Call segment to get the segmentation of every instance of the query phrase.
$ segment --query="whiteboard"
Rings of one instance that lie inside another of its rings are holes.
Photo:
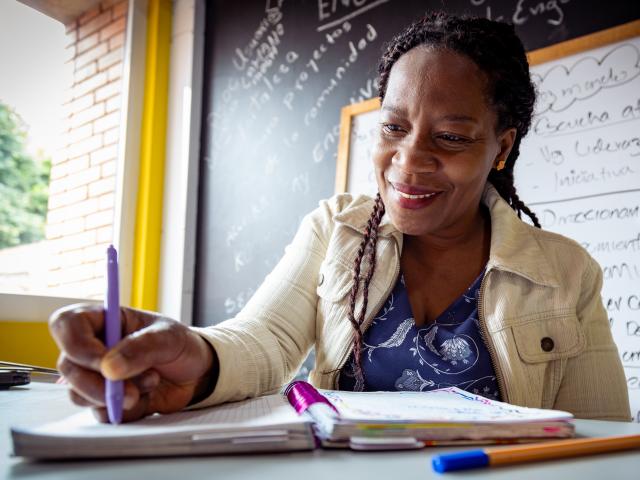
[[[602,297],[625,370],[634,420],[640,423],[640,37],[637,37],[531,67],[532,77],[538,89],[538,100],[530,132],[521,144],[521,151],[514,173],[519,196],[538,216],[543,229],[560,233],[581,243],[602,266],[604,281]],[[374,195],[377,191],[371,156],[378,124],[379,111],[375,110],[351,117],[347,192]]]
[[[530,132],[524,140],[514,174],[519,196],[538,216],[543,229],[560,233],[581,243],[599,263],[603,270],[604,283],[602,297],[625,370],[634,420],[640,423],[640,36],[531,67],[533,80],[538,90],[538,99]]]
[[[374,165],[372,159],[372,150],[376,141],[379,125],[379,117],[380,111],[378,109],[352,116],[350,122],[348,161],[347,180],[346,191],[353,194],[365,194],[375,198],[378,191],[375,175]]]

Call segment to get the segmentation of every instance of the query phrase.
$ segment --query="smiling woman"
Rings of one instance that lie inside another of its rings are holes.
[[[535,97],[524,49],[512,26],[484,19],[459,17],[437,13],[417,21],[389,43],[378,69],[382,110],[372,154],[379,192],[376,197],[337,195],[306,216],[285,255],[242,311],[233,319],[210,328],[189,328],[154,314],[124,308],[125,330],[130,333],[108,355],[96,337],[103,324],[102,312],[82,304],[58,311],[52,319],[52,331],[63,352],[59,366],[69,380],[76,403],[95,407],[104,418],[103,389],[98,372],[113,380],[127,380],[125,420],[193,405],[204,406],[274,392],[293,377],[313,345],[317,360],[309,378],[317,387],[362,390],[421,390],[454,386],[519,405],[568,410],[578,417],[630,420],[625,379],[600,296],[602,274],[596,262],[574,241],[540,229],[535,215],[519,200],[512,181],[520,143],[529,128]],[[523,212],[536,226],[520,221]]]
[[[380,92],[382,101],[379,135],[372,152],[381,203],[395,226],[405,234],[401,265],[414,320],[417,326],[433,322],[483,272],[489,258],[491,232],[490,217],[480,202],[488,176],[501,188],[504,199],[530,215],[535,225],[539,226],[537,219],[519,200],[515,192],[512,175],[520,141],[529,128],[535,96],[523,47],[508,26],[480,20],[460,22],[452,18],[434,16],[417,23],[390,42],[380,64]],[[355,331],[354,344],[355,374],[362,376],[359,358],[360,327],[364,314],[361,310],[358,320],[350,314]],[[508,50],[491,61],[485,52]],[[520,102],[515,101],[507,91],[520,96]],[[354,290],[357,295],[357,279],[354,277]]]

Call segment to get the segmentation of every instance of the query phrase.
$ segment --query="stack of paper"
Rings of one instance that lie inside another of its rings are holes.
[[[383,438],[411,437],[423,441],[451,441],[468,440],[495,441],[499,440],[571,437],[574,433],[573,416],[568,412],[521,407],[492,400],[453,387],[426,392],[366,392],[362,393],[320,390],[320,394],[337,410],[338,414],[331,414],[329,410],[309,410],[317,425],[322,425],[317,430],[321,438],[332,441],[345,441],[354,437]]]

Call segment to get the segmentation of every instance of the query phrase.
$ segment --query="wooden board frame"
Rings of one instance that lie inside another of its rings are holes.
[[[592,49],[638,36],[640,35],[640,20],[633,21],[573,39],[530,52],[527,55],[530,65],[537,65]]]
[[[537,65],[616,42],[635,37],[640,35],[640,19],[624,24],[556,44],[526,53],[530,65]],[[381,105],[378,97],[345,106],[341,109],[339,139],[336,169],[335,194],[347,192],[347,185],[349,166],[351,129],[353,117],[379,109]]]
[[[353,118],[359,115],[380,109],[381,104],[378,96],[377,97],[357,103],[348,105],[341,109],[339,140],[337,158],[335,189],[336,194],[347,192],[347,185],[349,166],[350,150],[351,128]]]

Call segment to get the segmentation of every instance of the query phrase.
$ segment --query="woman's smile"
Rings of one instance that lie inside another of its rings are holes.
[[[442,190],[438,190],[419,186],[415,186],[389,181],[395,195],[392,196],[392,200],[397,203],[400,208],[413,209],[418,209],[425,208],[434,203],[437,198],[443,193]]]

